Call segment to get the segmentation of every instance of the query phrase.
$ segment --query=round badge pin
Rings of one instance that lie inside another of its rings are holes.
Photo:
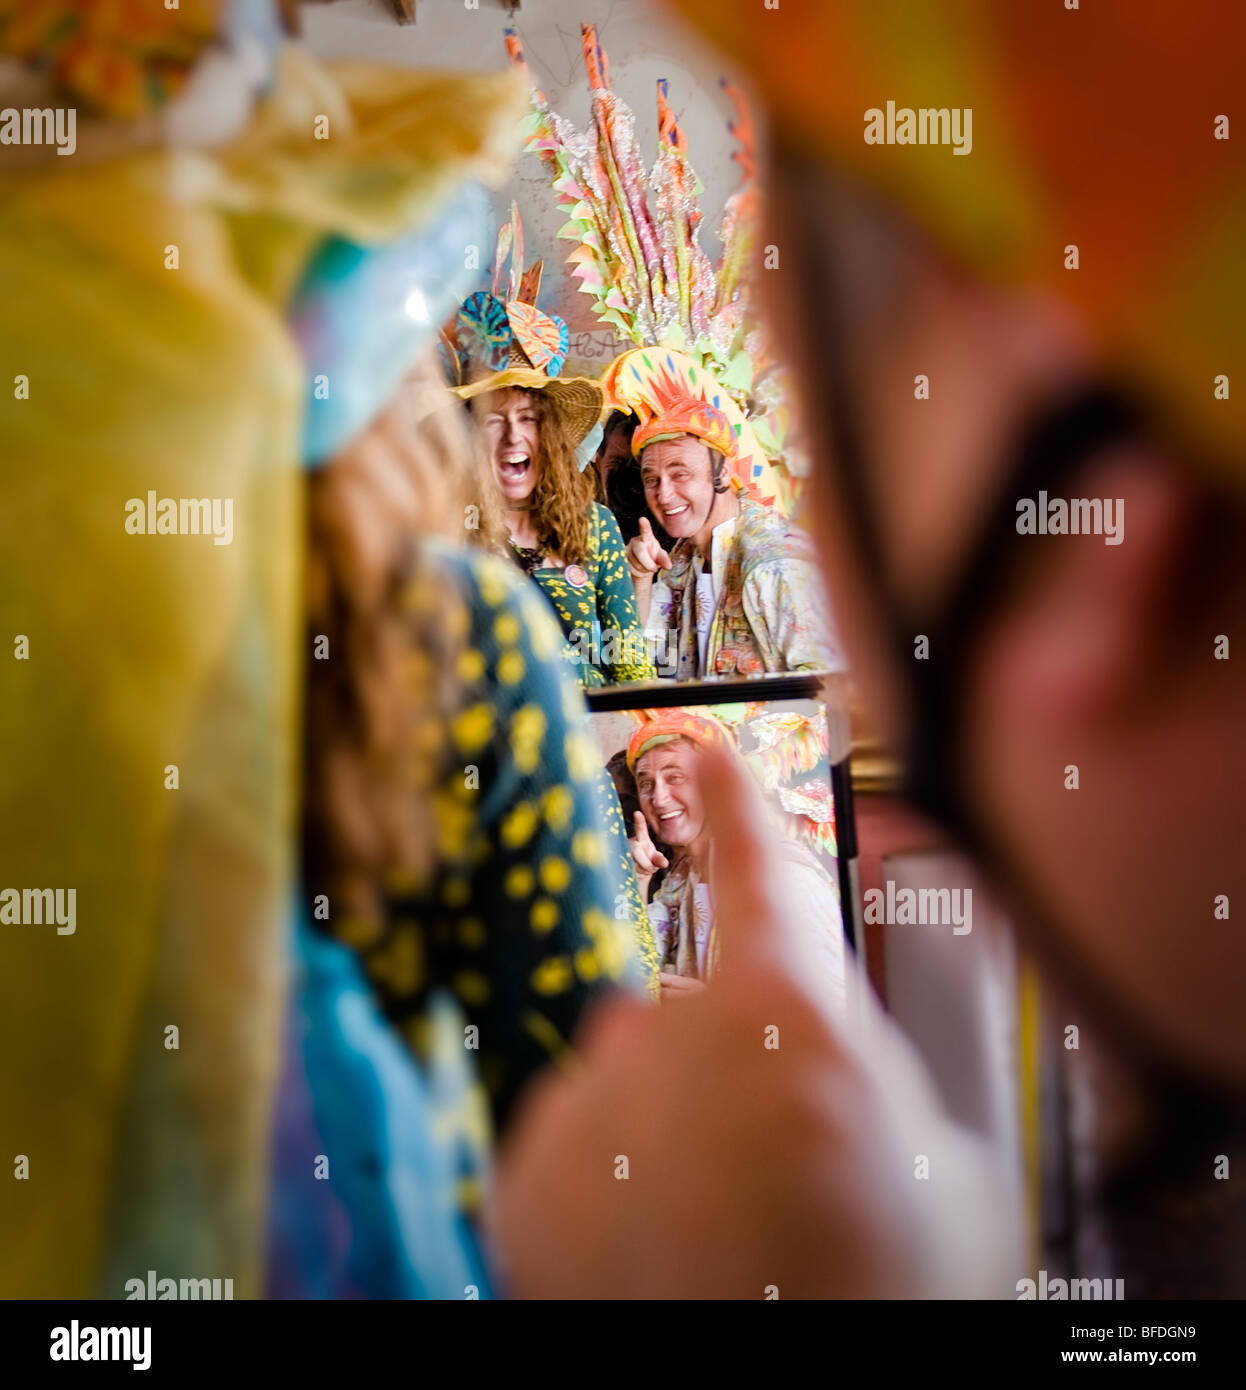
[[[564,572],[565,579],[572,587],[578,589],[584,587],[588,581],[588,577],[584,569],[578,565],[574,564],[567,567]]]

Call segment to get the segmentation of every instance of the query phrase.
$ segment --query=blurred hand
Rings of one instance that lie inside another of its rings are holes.
[[[694,998],[704,991],[706,987],[705,983],[696,978],[678,975],[672,972],[660,972],[659,977],[662,1003],[666,1003]]]
[[[642,516],[640,520],[640,533],[628,543],[627,550],[628,565],[634,581],[650,582],[659,569],[668,570],[673,566],[670,556],[655,536],[649,518]]]
[[[505,1278],[516,1297],[742,1297],[778,1297],[983,1296],[1010,1289],[1021,1274],[1011,1219],[989,1162],[940,1113],[926,1082],[888,1025],[877,1017],[868,1030],[868,1054],[839,1027],[794,973],[788,941],[799,929],[798,912],[782,902],[778,864],[747,773],[709,753],[702,764],[715,848],[712,879],[722,959],[713,984],[670,1010],[620,998],[592,1014],[578,1042],[580,1065],[536,1082],[500,1156],[495,1215]],[[917,1177],[924,1155],[930,1178]]]

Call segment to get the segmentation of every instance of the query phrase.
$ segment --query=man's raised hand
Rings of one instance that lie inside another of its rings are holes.
[[[644,815],[638,811],[633,814],[636,833],[632,843],[632,854],[638,877],[649,878],[659,869],[669,867],[669,860],[654,846]]]
[[[640,521],[640,533],[629,542],[627,548],[627,558],[633,579],[651,580],[659,569],[668,570],[672,568],[671,558],[658,540],[647,517],[641,516]]]

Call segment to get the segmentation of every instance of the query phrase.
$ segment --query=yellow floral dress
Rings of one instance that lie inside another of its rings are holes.
[[[567,640],[563,655],[582,685],[588,687],[658,678],[644,639],[621,533],[612,511],[598,503],[592,503],[590,520],[589,555],[586,564],[536,568],[530,573],[556,612]]]

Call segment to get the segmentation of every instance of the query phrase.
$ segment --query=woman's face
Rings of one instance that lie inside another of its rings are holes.
[[[525,502],[535,488],[540,466],[540,422],[531,394],[516,388],[493,393],[485,398],[482,425],[492,468],[505,501],[509,504]]]
[[[680,738],[646,752],[638,761],[636,769],[637,790],[641,808],[654,834],[671,846],[678,847],[692,845],[705,827],[705,814],[697,777],[697,750],[686,739]]]

